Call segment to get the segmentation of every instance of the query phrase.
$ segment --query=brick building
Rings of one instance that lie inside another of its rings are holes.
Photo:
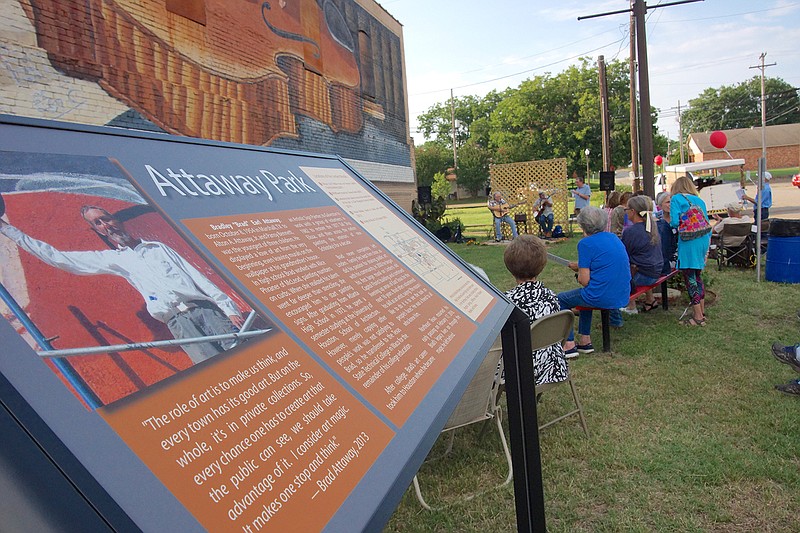
[[[788,168],[800,166],[800,124],[766,126],[767,168]],[[745,160],[744,170],[757,170],[758,160],[762,154],[762,133],[761,128],[745,128],[741,129],[723,130],[727,137],[727,143],[726,147],[731,157]],[[725,159],[730,159],[724,150],[713,147],[710,142],[710,133],[694,133],[689,136],[688,142],[690,161],[697,162]]]
[[[377,3],[371,0],[244,2],[213,0],[0,0],[3,16],[0,20],[0,113],[93,125],[104,125],[164,132],[208,139],[339,155],[407,210],[416,196],[412,144],[409,132],[402,26]]]

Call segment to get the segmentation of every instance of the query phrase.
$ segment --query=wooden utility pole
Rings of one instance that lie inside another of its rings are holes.
[[[655,198],[654,171],[654,157],[652,127],[652,118],[650,106],[649,75],[647,52],[645,22],[646,6],[644,0],[634,0],[634,15],[636,19],[638,76],[640,92],[639,99],[639,107],[641,131],[640,149],[641,147],[643,188],[644,193],[651,198]]]
[[[684,149],[682,132],[682,128],[681,105],[679,99],[677,107],[677,114],[679,129],[679,136],[680,158],[680,163],[684,164],[685,160],[684,159]]]
[[[453,147],[454,167],[454,171],[453,171],[456,176],[458,175],[457,158],[456,134],[455,111],[455,105],[453,93],[453,89],[451,87],[451,121],[452,141]]]
[[[629,71],[630,91],[630,132],[631,154],[631,166],[634,177],[634,192],[640,190],[641,186],[639,182],[640,171],[639,166],[638,122],[637,105],[636,61],[636,28],[635,17],[632,9],[633,5],[633,0],[631,0],[630,33]]]
[[[649,82],[645,25],[645,18],[647,7],[644,0],[633,0],[633,8],[594,15],[578,17],[579,20],[615,14],[632,12],[635,19],[637,49],[639,90],[640,134],[641,157],[643,168],[643,187],[644,193],[654,199],[655,194],[652,119],[650,105]],[[698,2],[704,0],[680,0],[673,2],[664,3],[650,7],[653,9],[682,4]]]
[[[599,84],[600,91],[601,117],[602,162],[602,169],[608,171],[611,165],[610,125],[610,121],[608,103],[608,92],[606,74],[606,68],[603,55],[599,55],[598,60]]]

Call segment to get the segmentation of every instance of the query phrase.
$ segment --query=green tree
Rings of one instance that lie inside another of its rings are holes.
[[[590,167],[597,170],[602,164],[602,151],[599,82],[596,66],[585,57],[579,65],[570,67],[558,75],[545,74],[522,82],[518,88],[506,91],[491,116],[490,145],[496,162],[512,162],[565,157],[568,162],[568,172],[585,173],[586,161],[585,150],[590,149]],[[614,61],[607,65],[606,74],[608,88],[611,135],[611,164],[624,165],[630,161],[629,134],[629,101],[627,65],[620,61]]]
[[[451,102],[454,108],[456,127],[456,146],[460,147],[469,139],[473,139],[484,147],[488,145],[488,129],[489,117],[497,104],[502,98],[502,93],[492,91],[482,98],[477,96],[471,95],[449,99],[445,102],[435,104],[424,113],[418,116],[419,127],[426,140],[430,139],[452,149],[452,125]]]
[[[689,101],[689,109],[682,114],[682,126],[685,137],[691,133],[696,132],[753,127],[761,125],[761,81],[759,76],[735,85],[706,89],[696,98]],[[800,122],[800,97],[796,88],[779,78],[769,78],[765,79],[766,115],[768,125],[785,124]]]
[[[489,165],[491,161],[491,153],[488,149],[481,146],[475,141],[470,138],[458,151],[457,183],[475,195],[481,194],[489,178]]]
[[[449,168],[453,166],[453,157],[452,150],[435,141],[429,141],[415,148],[416,168],[417,181],[420,186],[424,186],[433,185],[434,177],[437,173],[443,173]]]
[[[432,198],[442,198],[446,201],[447,200],[452,188],[450,183],[443,172],[439,172],[434,175],[431,187]]]

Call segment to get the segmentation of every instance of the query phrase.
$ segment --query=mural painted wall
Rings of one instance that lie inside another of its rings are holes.
[[[0,22],[0,113],[83,123],[149,130],[210,139],[340,155],[405,208],[416,194],[408,128],[401,25],[374,2],[365,0],[0,0],[3,16]]]

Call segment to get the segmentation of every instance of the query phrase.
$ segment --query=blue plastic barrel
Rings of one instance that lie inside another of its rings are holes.
[[[768,281],[788,283],[800,283],[800,220],[771,219],[770,223],[769,236],[769,245],[767,250],[766,271],[766,277]]]

